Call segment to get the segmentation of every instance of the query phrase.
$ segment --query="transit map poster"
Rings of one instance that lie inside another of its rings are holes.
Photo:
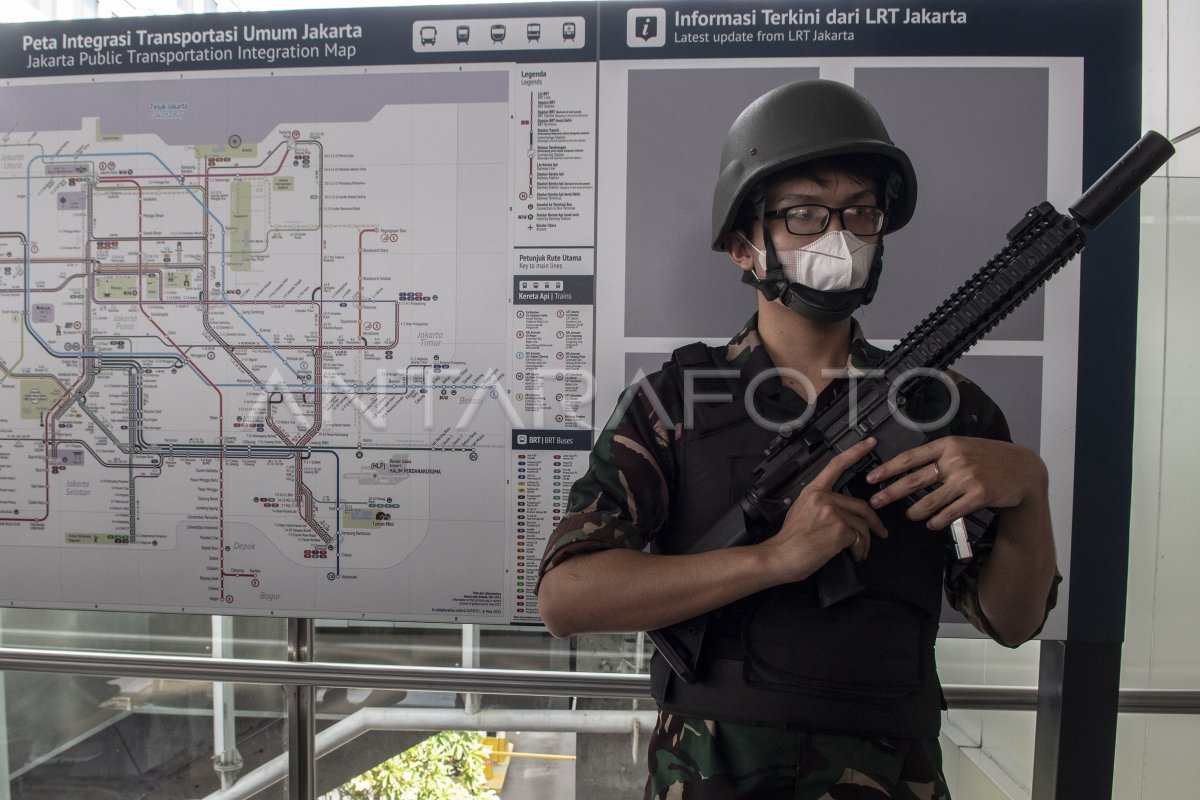
[[[725,256],[708,249],[709,210],[722,138],[739,109],[763,91],[791,80],[822,77],[854,85],[875,103],[920,176],[916,220],[888,243],[880,294],[858,317],[872,341],[891,345],[991,256],[1028,208],[1048,198],[1062,209],[1138,136],[1138,3],[904,3],[541,3],[200,15],[0,26],[0,601],[3,605],[316,617],[537,624],[534,581],[540,554],[622,386],[689,341],[725,342],[753,312],[754,298]],[[1038,449],[1051,467],[1059,554],[1068,578],[1079,475],[1078,435],[1096,423],[1079,417],[1089,279],[1136,285],[1122,260],[1136,244],[1136,217],[1119,214],[1106,226],[1103,251],[1069,267],[958,364],[1006,409],[1016,439]],[[1132,305],[1097,330],[1120,336]],[[1064,601],[1045,632],[1060,637],[1067,623]]]

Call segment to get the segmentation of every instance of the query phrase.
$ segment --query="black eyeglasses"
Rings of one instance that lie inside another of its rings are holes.
[[[764,220],[779,217],[784,219],[787,230],[792,234],[801,236],[818,234],[825,231],[833,214],[838,214],[843,228],[856,236],[865,236],[876,235],[882,232],[886,221],[886,214],[883,210],[873,206],[858,205],[836,208],[815,204],[804,204],[764,212]]]

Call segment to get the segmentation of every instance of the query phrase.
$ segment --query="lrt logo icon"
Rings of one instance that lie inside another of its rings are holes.
[[[664,8],[632,8],[627,11],[627,47],[661,47],[665,46],[666,13]]]

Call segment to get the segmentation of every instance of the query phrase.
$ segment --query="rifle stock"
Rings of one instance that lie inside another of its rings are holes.
[[[921,321],[883,360],[877,377],[858,382],[856,394],[847,391],[844,383],[832,385],[815,404],[816,410],[803,427],[777,436],[754,472],[757,481],[741,500],[687,547],[686,554],[760,542],[777,532],[792,502],[836,454],[873,435],[879,441],[874,451],[840,477],[836,488],[840,490],[881,462],[928,440],[917,424],[900,418],[904,401],[919,388],[921,375],[946,369],[1085,248],[1085,229],[1095,229],[1175,153],[1170,140],[1150,130],[1069,208],[1069,216],[1058,213],[1048,201],[1033,207],[1007,235],[1008,244]],[[647,633],[669,665],[686,682],[701,680],[701,654],[708,614]],[[843,601],[863,590],[848,552],[844,550],[817,572],[818,593],[822,608]],[[972,541],[982,534],[995,514],[986,508],[962,520]]]

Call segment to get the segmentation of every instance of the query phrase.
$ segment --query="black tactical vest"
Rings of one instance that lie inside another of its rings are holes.
[[[699,683],[687,684],[656,654],[651,666],[652,690],[662,709],[693,717],[830,732],[878,736],[930,737],[938,735],[943,700],[934,660],[945,562],[943,536],[905,518],[901,502],[878,511],[891,536],[873,539],[868,558],[856,566],[865,592],[824,610],[818,606],[814,579],[768,589],[711,613],[701,658]],[[655,541],[656,552],[682,552],[688,535],[705,530],[753,484],[753,471],[775,433],[759,426],[744,409],[742,380],[697,381],[697,393],[732,393],[733,401],[696,404],[694,426],[684,431],[678,451],[678,483],[671,487],[670,519]],[[730,369],[718,352],[698,344],[679,349],[667,369]]]

